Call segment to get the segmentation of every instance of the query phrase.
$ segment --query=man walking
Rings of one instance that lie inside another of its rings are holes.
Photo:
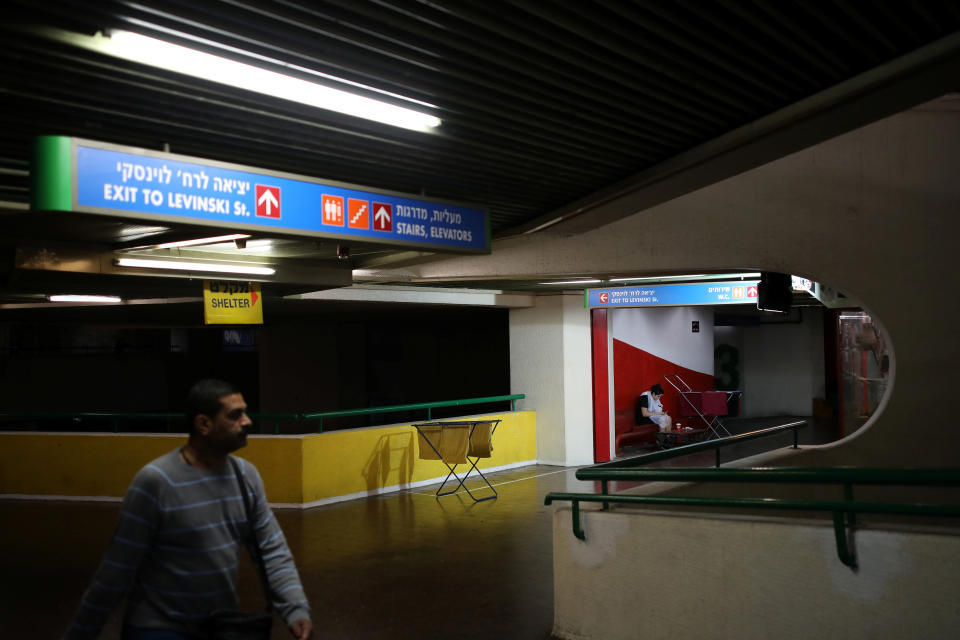
[[[187,410],[190,432],[187,444],[151,462],[138,472],[127,492],[115,534],[88,589],[74,621],[65,636],[68,640],[97,638],[106,619],[125,593],[128,599],[123,640],[190,640],[204,635],[199,631],[213,610],[237,608],[236,583],[239,552],[252,531],[257,540],[275,608],[296,640],[306,640],[312,636],[309,606],[282,531],[268,505],[260,475],[252,464],[228,454],[246,445],[246,433],[251,423],[243,396],[232,385],[218,380],[201,380],[188,393]],[[232,462],[236,461],[249,495],[251,516],[248,522],[242,491]]]

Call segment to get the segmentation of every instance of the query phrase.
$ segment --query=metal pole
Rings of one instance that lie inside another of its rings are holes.
[[[573,499],[572,504],[572,508],[573,532],[576,537],[581,540],[585,540],[585,534],[581,525],[580,516],[579,501]]]
[[[844,499],[848,502],[852,502],[854,498],[853,499],[852,483],[844,483]],[[856,523],[856,512],[847,512],[847,518],[848,526],[853,527]]]

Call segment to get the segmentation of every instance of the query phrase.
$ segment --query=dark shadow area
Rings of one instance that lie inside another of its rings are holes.
[[[287,414],[255,420],[253,433],[312,433],[322,430],[319,423],[288,418],[292,414],[360,409],[506,395],[510,392],[509,317],[507,309],[419,306],[384,307],[370,304],[305,303],[295,306],[268,300],[272,305],[263,326],[204,326],[199,303],[112,308],[113,316],[105,317],[100,309],[81,308],[7,315],[0,325],[0,406],[3,410],[50,414],[102,412],[153,413],[179,412],[190,385],[200,378],[215,377],[233,382],[243,393],[251,413]],[[91,432],[181,432],[184,426],[176,419],[46,416],[0,418],[0,430]],[[323,419],[322,431],[419,421],[510,409],[509,401],[455,407],[393,411]]]
[[[391,471],[397,470],[397,484],[404,485],[409,483],[413,472],[414,456],[413,433],[397,433],[380,436],[364,467],[364,474],[368,491],[372,495],[376,493],[378,489],[389,485],[388,481]]]

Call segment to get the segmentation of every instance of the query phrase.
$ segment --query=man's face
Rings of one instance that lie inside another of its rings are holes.
[[[236,393],[220,397],[221,409],[214,418],[209,418],[209,427],[204,435],[204,439],[210,447],[223,453],[229,453],[237,450],[246,445],[247,431],[252,422],[246,412],[247,405],[241,393]]]

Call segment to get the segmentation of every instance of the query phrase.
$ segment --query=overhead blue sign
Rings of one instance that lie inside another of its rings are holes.
[[[361,240],[375,243],[475,253],[489,251],[489,224],[486,210],[394,193],[243,166],[70,138],[74,179],[71,210],[156,220],[201,224],[265,232]]]
[[[668,285],[645,285],[615,288],[592,289],[586,290],[585,303],[586,308],[673,306],[715,305],[732,304],[756,304],[758,281],[734,281],[730,282],[709,282]]]

